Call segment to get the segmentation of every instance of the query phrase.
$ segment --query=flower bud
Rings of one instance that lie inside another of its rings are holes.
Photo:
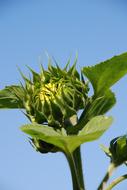
[[[89,88],[88,89],[88,84],[81,80],[79,74],[76,69],[74,64],[68,71],[66,66],[63,70],[56,66],[56,67],[49,65],[48,70],[44,70],[42,67],[40,74],[37,73],[30,68],[29,68],[32,73],[32,80],[27,78],[22,74],[23,78],[25,81],[25,85],[22,85],[23,91],[24,91],[22,99],[24,107],[25,107],[27,117],[33,122],[39,123],[41,124],[46,123],[51,126],[55,128],[59,128],[64,127],[64,121],[68,119],[74,115],[77,115],[77,111],[84,108],[86,104],[88,98],[87,95]]]
[[[111,159],[113,163],[115,163],[116,166],[120,165],[126,162],[127,160],[127,136],[125,135],[123,136],[121,136],[113,139],[110,143],[110,147],[109,149],[111,153]]]
[[[80,109],[84,109],[88,100],[88,96],[87,96],[89,88],[88,89],[88,84],[84,80],[82,75],[80,80],[79,74],[75,67],[75,64],[67,70],[67,66],[63,69],[61,69],[57,66],[55,67],[49,64],[47,71],[42,67],[40,73],[37,73],[30,68],[29,69],[32,74],[32,79],[25,76],[21,73],[25,83],[20,85],[20,92],[13,88],[11,88],[11,92],[21,104],[25,110],[25,114],[29,119],[33,123],[43,124],[43,125],[52,127],[56,130],[64,129],[65,127],[66,131],[71,124],[72,126],[71,119],[74,115],[77,119],[77,113]],[[58,151],[58,148],[51,144],[35,138],[31,139],[31,143],[37,151],[43,153],[54,152]]]

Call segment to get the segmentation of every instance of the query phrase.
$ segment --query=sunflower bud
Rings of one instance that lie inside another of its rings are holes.
[[[49,65],[47,71],[42,68],[40,74],[37,73],[30,68],[29,68],[32,73],[32,80],[31,80],[27,78],[22,74],[22,76],[25,81],[25,85],[22,85],[23,91],[24,91],[22,99],[24,107],[25,107],[27,117],[33,122],[39,123],[41,124],[46,123],[51,126],[55,128],[59,128],[64,127],[64,122],[68,119],[74,115],[77,115],[77,111],[84,108],[86,104],[87,98],[88,88],[88,84],[81,80],[79,74],[76,69],[74,64],[68,71],[66,66],[63,70],[57,66],[55,67],[51,65]]]
[[[32,74],[32,79],[25,76],[20,72],[26,84],[22,84],[19,87],[21,93],[17,92],[17,88],[10,87],[10,93],[14,95],[17,101],[19,100],[21,107],[25,109],[25,114],[29,119],[32,123],[36,123],[45,125],[48,125],[56,130],[60,130],[64,127],[67,131],[68,126],[72,125],[71,119],[73,116],[77,117],[78,110],[85,108],[88,98],[87,94],[89,89],[87,84],[84,80],[82,75],[80,80],[79,74],[74,65],[68,69],[68,64],[63,70],[57,66],[55,67],[50,64],[49,63],[47,71],[42,66],[40,73],[37,73],[30,68],[29,69]],[[32,144],[36,147],[36,150],[42,153],[51,152],[57,151],[55,146],[37,139],[31,139]]]
[[[111,161],[117,166],[127,162],[127,136],[125,135],[123,136],[122,136],[115,138],[110,142],[110,146],[109,150],[111,154]]]

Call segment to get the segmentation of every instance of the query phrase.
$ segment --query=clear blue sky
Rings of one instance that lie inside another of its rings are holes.
[[[59,62],[63,67],[67,59],[71,55],[73,60],[76,52],[78,52],[78,69],[86,65],[91,65],[107,59],[117,54],[127,51],[127,2],[123,0],[66,0],[60,1],[56,0],[52,1],[46,0],[4,0],[0,0],[0,88],[4,88],[5,85],[16,84],[21,79],[16,66],[17,64],[26,74],[28,72],[25,66],[26,64],[38,71],[40,59],[46,67],[47,63],[45,51],[48,51],[49,55],[54,56]],[[64,157],[61,153],[53,154],[46,154],[42,155],[34,151],[28,142],[26,135],[19,130],[20,125],[29,122],[20,111],[14,110],[0,110],[0,190],[72,190],[70,172],[66,161]],[[96,142],[88,143],[82,146],[83,166],[87,190],[96,190],[97,185],[101,179],[108,165],[109,161],[99,147],[101,143],[107,145],[112,138],[127,132],[127,77],[125,77],[117,84],[112,88],[115,93],[118,101],[117,104],[107,115],[113,115],[115,119],[114,123],[108,132]],[[127,172],[127,167],[120,167],[113,178]],[[113,190],[127,190],[127,181],[126,181]]]

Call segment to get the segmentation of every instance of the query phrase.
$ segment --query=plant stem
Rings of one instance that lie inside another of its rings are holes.
[[[73,184],[73,190],[85,190],[84,181],[83,174],[82,163],[81,154],[80,147],[79,147],[72,153],[71,158],[73,159],[69,159],[70,157],[68,159],[68,156],[66,156],[68,160],[70,166],[72,178]],[[77,115],[75,115],[70,118],[70,123],[74,126],[76,125],[78,121],[77,119]],[[78,186],[79,184],[79,188]]]
[[[105,190],[110,190],[119,183],[126,179],[127,179],[127,174],[124,175],[119,177],[112,182],[111,183]]]
[[[77,168],[80,166],[76,163],[78,161],[80,157],[76,156],[76,158],[74,158],[73,153],[67,152],[69,153],[64,153],[66,157],[67,158],[71,173],[72,178],[73,190],[85,190],[84,187],[84,185],[82,183],[82,179],[81,172],[79,170],[81,169]]]
[[[115,164],[111,162],[106,173],[99,186],[97,189],[98,190],[104,190],[105,187],[107,183],[113,172],[116,168]]]
[[[78,147],[73,153],[73,155],[76,167],[78,176],[79,176],[79,180],[80,184],[84,190],[85,190],[84,181],[83,173],[82,164],[81,154],[80,147]]]

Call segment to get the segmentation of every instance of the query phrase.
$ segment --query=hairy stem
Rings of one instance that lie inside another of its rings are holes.
[[[107,183],[113,172],[116,168],[115,164],[111,162],[106,173],[99,186],[97,189],[98,190],[104,190],[104,188],[105,188]]]
[[[81,174],[82,174],[82,171],[80,171],[81,169],[81,164],[80,164],[76,162],[80,161],[80,156],[78,155],[74,155],[76,156],[72,155],[77,153],[71,153],[67,152],[69,153],[64,153],[67,159],[70,169],[72,178],[73,190],[85,190],[84,187],[83,178]]]
[[[85,190],[84,182],[83,171],[82,166],[81,151],[79,146],[73,153],[73,157],[75,162],[76,167],[78,176],[79,176],[79,180],[80,184],[84,190]]]
[[[119,183],[126,179],[127,179],[127,174],[124,175],[119,177],[112,182],[110,184],[105,190],[110,190],[114,187]]]

